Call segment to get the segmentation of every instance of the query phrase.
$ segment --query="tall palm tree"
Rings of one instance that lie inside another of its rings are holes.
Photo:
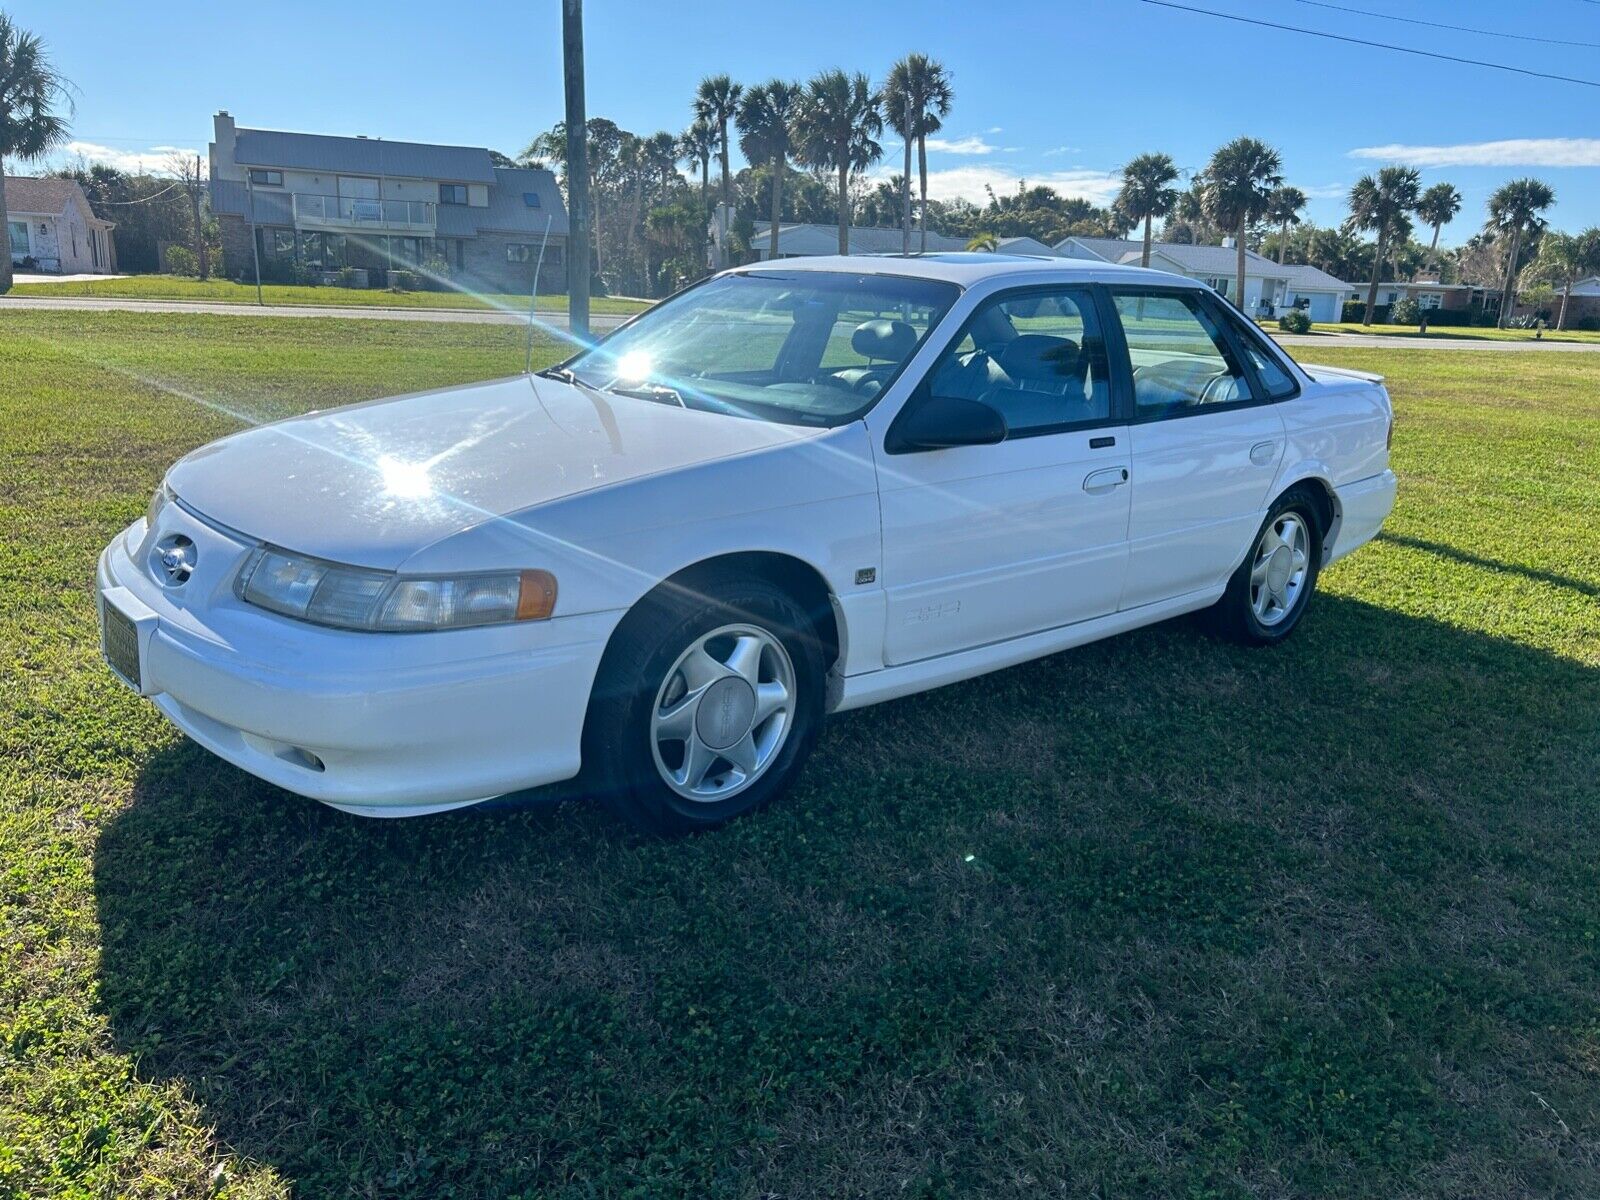
[[[913,53],[896,62],[890,71],[883,93],[884,116],[888,126],[902,137],[904,159],[902,197],[903,253],[910,254],[912,211],[910,184],[912,146],[917,146],[920,166],[920,198],[921,250],[926,250],[927,169],[926,162],[926,140],[928,135],[938,131],[952,104],[953,94],[948,73],[941,64],[920,53]]]
[[[1447,181],[1430,186],[1421,196],[1415,210],[1416,215],[1426,224],[1432,227],[1433,233],[1429,249],[1429,258],[1436,272],[1439,265],[1437,251],[1442,226],[1450,222],[1460,211],[1462,204],[1462,195]]]
[[[1544,226],[1542,213],[1555,203],[1554,190],[1540,180],[1526,178],[1508,182],[1496,191],[1489,200],[1486,230],[1510,238],[1497,326],[1504,329],[1510,319],[1520,252],[1525,235]]]
[[[708,122],[696,119],[679,137],[678,157],[692,165],[698,165],[701,173],[701,205],[706,214],[710,213],[709,194],[709,177],[710,163],[716,149],[716,130]]]
[[[1561,289],[1562,299],[1557,322],[1557,330],[1565,330],[1572,286],[1580,280],[1600,272],[1600,228],[1591,228],[1575,235],[1551,231],[1541,237],[1536,258],[1526,273],[1531,281],[1546,282]]]
[[[727,74],[705,77],[700,83],[693,104],[693,110],[696,118],[709,124],[716,130],[722,175],[720,187],[721,201],[724,211],[732,210],[732,183],[730,160],[729,126],[735,115],[742,92],[741,86],[733,82]],[[725,253],[726,236],[719,240],[719,257]]]
[[[1236,292],[1233,302],[1243,311],[1246,267],[1246,239],[1249,225],[1263,216],[1272,191],[1282,184],[1281,159],[1277,151],[1258,139],[1241,136],[1215,151],[1204,171],[1202,202],[1207,215],[1219,228],[1232,231],[1236,250]]]
[[[1179,170],[1170,156],[1160,153],[1146,153],[1133,158],[1123,168],[1121,189],[1115,201],[1117,210],[1133,224],[1143,223],[1143,243],[1141,266],[1150,266],[1153,218],[1167,216],[1178,203],[1180,192],[1171,186],[1179,178]]]
[[[1301,189],[1291,186],[1279,186],[1269,195],[1265,215],[1266,219],[1279,225],[1278,264],[1284,265],[1289,225],[1300,224],[1300,213],[1308,202],[1305,194]]]
[[[1389,248],[1397,233],[1409,230],[1408,212],[1414,211],[1419,201],[1420,175],[1415,168],[1389,166],[1381,169],[1376,176],[1365,175],[1353,186],[1349,195],[1350,216],[1347,223],[1351,229],[1374,233],[1376,240],[1371,279],[1363,317],[1363,325],[1371,326],[1381,274],[1387,260]]]
[[[850,220],[849,181],[851,172],[865,169],[882,156],[882,148],[875,139],[882,129],[881,98],[864,73],[849,75],[838,68],[815,75],[805,87],[795,125],[796,145],[801,161],[816,168],[838,171],[838,239],[840,255],[849,253],[848,235]]]
[[[770,165],[772,180],[769,257],[777,258],[782,209],[782,191],[787,158],[792,149],[792,133],[802,91],[800,83],[774,79],[744,93],[736,119],[741,132],[740,149],[751,163],[765,161]]]
[[[4,160],[7,156],[27,160],[36,159],[63,144],[67,131],[66,118],[56,111],[58,106],[71,107],[67,83],[54,69],[38,36],[18,28],[0,11],[0,293],[9,292],[13,282],[9,228],[6,217]]]

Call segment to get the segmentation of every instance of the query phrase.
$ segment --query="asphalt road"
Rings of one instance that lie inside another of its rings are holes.
[[[196,312],[238,316],[302,318],[373,319],[422,322],[522,325],[527,321],[526,313],[491,309],[467,310],[361,306],[275,305],[260,306],[228,302],[155,300],[95,297],[0,296],[0,312],[7,308],[191,313]],[[1417,337],[1336,333],[1300,335],[1272,334],[1282,344],[1293,348],[1299,358],[1311,347],[1347,347],[1531,353],[1600,352],[1600,342],[1503,341],[1448,337]],[[566,312],[540,310],[535,319],[548,328],[565,331],[569,326]],[[626,321],[625,315],[591,315],[591,330],[606,333]]]
[[[0,296],[0,312],[7,308],[174,313],[205,313],[236,316],[306,318],[377,319],[421,322],[523,325],[527,320],[527,312],[510,312],[494,309],[471,310],[408,308],[385,306],[258,305],[215,301],[176,301],[97,297]],[[568,329],[568,315],[565,311],[541,310],[534,315],[541,324],[560,331]],[[611,330],[628,318],[610,314],[592,314],[591,329],[598,332]]]

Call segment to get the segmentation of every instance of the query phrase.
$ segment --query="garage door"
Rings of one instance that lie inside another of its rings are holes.
[[[1310,302],[1308,314],[1315,323],[1336,323],[1339,317],[1338,307],[1338,297],[1332,293],[1309,293]]]

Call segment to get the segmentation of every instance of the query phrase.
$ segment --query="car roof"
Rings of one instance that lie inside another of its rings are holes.
[[[896,255],[808,256],[766,261],[733,268],[734,273],[751,273],[823,271],[903,276],[952,282],[964,287],[999,278],[1022,282],[1088,282],[1141,283],[1166,286],[1203,287],[1195,279],[1167,272],[1084,259],[979,252],[945,252],[906,256]]]

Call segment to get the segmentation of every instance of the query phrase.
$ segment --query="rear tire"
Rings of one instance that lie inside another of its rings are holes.
[[[732,573],[709,573],[647,597],[622,621],[604,656],[586,717],[583,747],[584,775],[589,787],[631,824],[654,833],[680,833],[713,827],[765,806],[791,786],[814,745],[824,715],[825,661],[813,621],[786,591],[763,579]]]
[[[1226,592],[1208,614],[1210,627],[1217,635],[1248,645],[1274,645],[1287,639],[1297,627],[1311,599],[1319,572],[1323,531],[1315,498],[1303,489],[1295,487],[1274,502],[1247,555],[1229,581]]]

